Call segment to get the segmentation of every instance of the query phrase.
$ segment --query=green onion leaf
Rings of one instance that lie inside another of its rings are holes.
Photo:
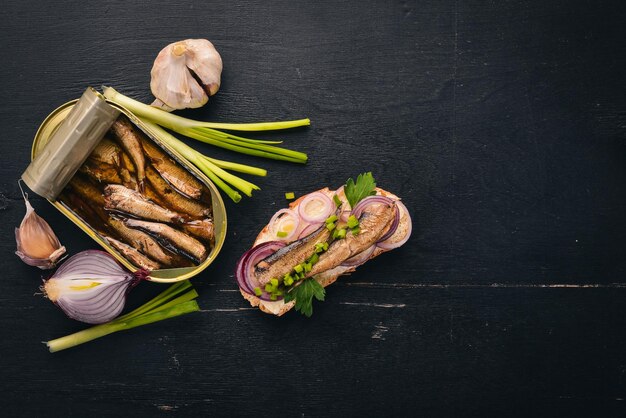
[[[138,308],[107,323],[94,326],[67,336],[48,341],[46,344],[50,352],[55,352],[70,348],[118,331],[128,330],[136,327],[171,318],[199,310],[198,305],[194,299],[198,296],[197,292],[193,289],[187,280],[173,285],[157,296]]]
[[[359,221],[358,220],[354,215],[350,215],[347,222],[347,226],[352,229],[359,225]]]
[[[267,144],[276,142],[249,139],[216,130],[214,128],[236,130],[238,126],[240,130],[251,130],[260,128],[256,130],[284,129],[311,124],[308,119],[283,122],[252,124],[221,124],[191,120],[142,103],[121,94],[109,86],[103,89],[104,96],[111,101],[129,110],[143,120],[149,121],[189,137],[209,144],[245,154],[298,163],[305,163],[307,159],[307,154]]]

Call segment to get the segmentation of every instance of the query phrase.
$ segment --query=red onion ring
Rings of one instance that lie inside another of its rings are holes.
[[[396,231],[399,224],[400,216],[400,211],[398,205],[396,205],[398,204],[394,205],[394,218],[389,228],[378,241],[379,242],[385,241],[386,240],[392,236],[395,232]]]
[[[360,218],[366,208],[372,205],[377,204],[382,204],[390,206],[398,202],[388,197],[377,195],[373,196],[369,196],[361,200],[355,207],[352,211],[352,213],[355,217]],[[391,237],[395,232],[398,226],[400,217],[400,213],[399,209],[396,204],[394,210],[394,218],[388,230],[383,234],[379,240],[379,242],[384,241]]]
[[[332,213],[335,207],[334,203],[328,196],[323,193],[319,192],[314,192],[305,196],[298,206],[298,212],[301,218],[305,221],[310,223],[321,222],[325,221]],[[323,206],[323,211],[316,215],[311,215],[306,212],[306,206],[316,200],[320,200]]]
[[[269,226],[272,237],[277,240],[289,241],[293,238],[297,231],[300,223],[300,219],[298,215],[295,211],[286,208],[280,210],[274,214],[270,221]],[[285,218],[283,217],[289,217],[293,218],[294,222],[294,228],[284,237],[280,237],[276,234],[281,230],[278,226],[280,222]]]
[[[254,266],[260,261],[282,248],[287,244],[283,241],[271,241],[257,245],[242,255],[237,264],[235,276],[240,289],[249,294],[266,301],[270,301],[270,294],[265,291],[256,278],[254,274]],[[257,296],[254,292],[255,287],[261,288],[262,292],[261,296]],[[283,299],[279,297],[277,300]]]
[[[396,201],[396,205],[398,206],[401,213],[398,217],[399,221],[403,216],[407,223],[407,228],[406,233],[399,241],[395,241],[394,235],[390,236],[390,237],[383,241],[382,240],[376,244],[379,247],[386,250],[390,250],[401,246],[407,242],[412,232],[412,221],[408,210],[404,204],[400,201]],[[398,223],[400,224],[400,220]]]
[[[364,263],[369,260],[369,258],[374,251],[377,245],[372,245],[367,249],[344,261],[341,265],[348,267],[355,267],[360,265]]]
[[[360,218],[365,208],[371,205],[376,204],[384,204],[388,206],[392,205],[394,201],[390,198],[384,196],[378,195],[370,196],[363,199],[356,204],[356,206],[352,209],[352,213],[356,218]]]

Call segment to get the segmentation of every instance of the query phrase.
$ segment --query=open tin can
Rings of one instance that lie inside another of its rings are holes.
[[[60,193],[102,138],[119,114],[123,115],[141,132],[185,170],[202,183],[210,193],[214,238],[206,258],[196,265],[188,267],[164,268],[152,270],[146,279],[156,282],[170,283],[188,279],[198,274],[214,261],[222,247],[226,236],[227,219],[224,203],[219,192],[213,183],[199,170],[188,162],[173,149],[158,139],[145,124],[129,111],[107,100],[93,88],[88,88],[80,99],[71,101],[57,108],[43,122],[35,135],[30,159],[37,162],[30,165],[22,177],[26,184],[36,193],[47,199],[55,207],[128,269],[134,272],[141,269],[120,253],[91,225],[64,201],[56,199]]]

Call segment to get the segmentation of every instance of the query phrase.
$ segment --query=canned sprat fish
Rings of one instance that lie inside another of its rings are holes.
[[[32,148],[32,163],[23,175],[24,181],[32,190],[46,198],[58,209],[130,270],[134,271],[143,268],[150,270],[149,280],[160,282],[174,282],[192,277],[210,265],[222,247],[226,232],[226,215],[223,200],[212,182],[201,172],[186,162],[178,153],[159,141],[141,121],[128,111],[105,100],[98,92],[89,88],[81,98],[63,105],[49,115],[38,130]]]

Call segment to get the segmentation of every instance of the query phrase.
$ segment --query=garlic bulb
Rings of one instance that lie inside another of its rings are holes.
[[[222,59],[211,42],[205,39],[188,39],[167,45],[158,55],[151,70],[151,90],[156,98],[152,105],[170,111],[175,109],[194,108],[201,107],[208,101],[208,97],[215,94],[219,89],[221,80],[222,64]]]
[[[44,219],[37,215],[29,201],[26,193],[22,192],[26,207],[26,213],[19,227],[15,229],[15,233],[17,248],[16,254],[28,265],[39,267],[41,269],[50,269],[60,260],[65,253],[66,249],[60,243],[57,237],[49,225]]]

